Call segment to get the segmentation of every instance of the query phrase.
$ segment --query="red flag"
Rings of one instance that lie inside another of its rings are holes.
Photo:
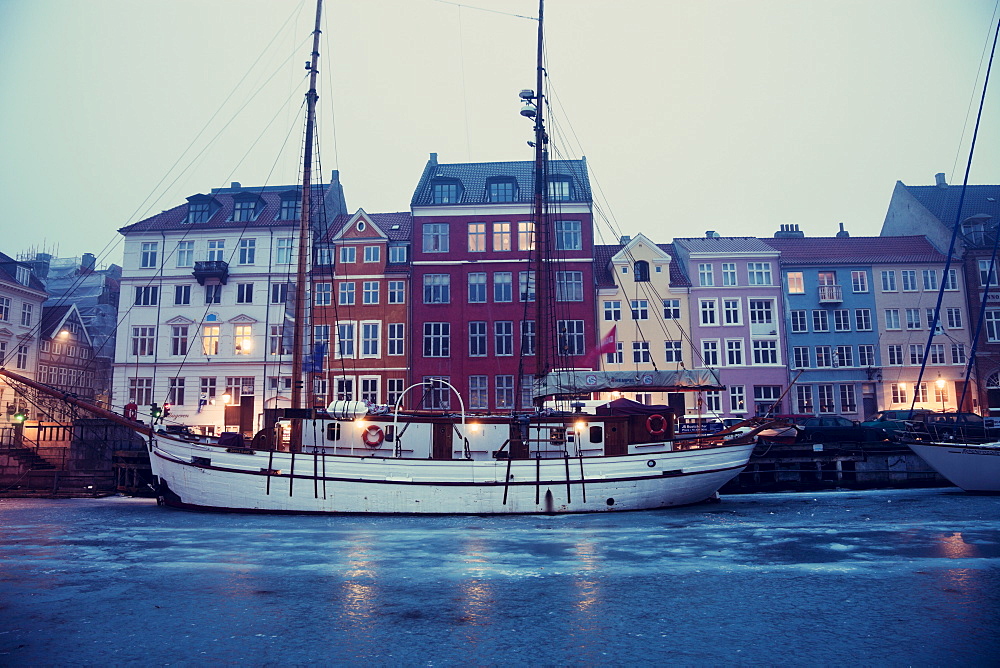
[[[600,359],[599,358],[601,354],[613,353],[617,351],[616,340],[616,324],[601,340],[598,345],[588,354],[584,364],[586,366],[599,366]]]

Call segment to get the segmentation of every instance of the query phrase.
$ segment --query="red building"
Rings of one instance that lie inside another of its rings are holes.
[[[336,217],[318,250],[312,279],[314,358],[314,391],[319,405],[334,399],[394,404],[404,390],[408,371],[408,303],[410,299],[408,253],[411,225],[410,213],[369,214],[359,209],[355,214]],[[321,356],[325,358],[322,368],[318,363]]]
[[[532,219],[534,191],[533,162],[505,162],[440,164],[432,153],[411,200],[413,219],[411,320],[412,324],[411,383],[441,379],[456,388],[472,411],[502,411],[530,407],[530,378],[535,373],[537,308],[533,264],[535,245],[535,224]],[[561,368],[593,368],[592,351],[596,343],[595,292],[593,274],[592,199],[585,159],[550,162],[548,184],[550,206],[544,221],[550,235],[553,257],[549,317],[556,339],[553,366]],[[459,409],[459,405],[445,384],[431,385],[419,401],[419,407]]]

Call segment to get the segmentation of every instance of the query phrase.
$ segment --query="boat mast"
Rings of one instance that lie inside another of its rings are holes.
[[[292,373],[293,381],[291,404],[293,409],[304,408],[303,403],[304,384],[311,375],[307,375],[304,370],[304,353],[306,346],[306,307],[307,265],[311,239],[311,175],[315,126],[315,109],[318,96],[316,89],[318,70],[319,46],[322,5],[322,0],[317,0],[311,59],[307,65],[310,73],[309,80],[309,88],[306,94],[306,125],[303,164],[302,185],[295,293],[295,312],[292,357]]]
[[[547,260],[549,256],[550,236],[547,224],[546,207],[547,193],[548,139],[543,120],[545,100],[544,94],[543,35],[544,0],[539,0],[538,21],[534,139],[534,190],[533,219],[535,243],[534,265],[536,289],[535,315],[536,343],[535,348],[536,364],[535,377],[538,382],[551,370],[552,338],[551,307],[551,279]],[[535,402],[540,406],[544,401],[544,397],[536,397]]]

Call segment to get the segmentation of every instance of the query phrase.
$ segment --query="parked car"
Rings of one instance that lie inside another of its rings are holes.
[[[980,442],[1000,439],[1000,429],[988,427],[985,419],[976,413],[956,412],[942,412],[940,413],[929,413],[918,416],[912,423],[912,433],[919,438],[947,441],[961,441]]]
[[[876,429],[883,429],[893,438],[897,438],[899,433],[907,429],[907,422],[915,419],[919,416],[934,412],[927,409],[891,409],[877,412],[867,418],[865,421],[861,422],[861,426]]]
[[[858,422],[842,416],[825,415],[812,417],[796,421],[800,428],[796,442],[813,442],[817,443],[834,442],[871,442],[889,440],[890,436],[885,430],[878,427],[863,426]]]

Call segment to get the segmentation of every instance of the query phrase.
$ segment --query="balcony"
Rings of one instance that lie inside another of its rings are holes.
[[[818,288],[819,303],[840,303],[843,301],[842,292],[842,286],[838,285],[820,285]]]
[[[193,275],[198,281],[200,285],[205,285],[206,279],[218,279],[222,285],[226,285],[228,278],[228,263],[220,260],[202,261],[195,262]]]

